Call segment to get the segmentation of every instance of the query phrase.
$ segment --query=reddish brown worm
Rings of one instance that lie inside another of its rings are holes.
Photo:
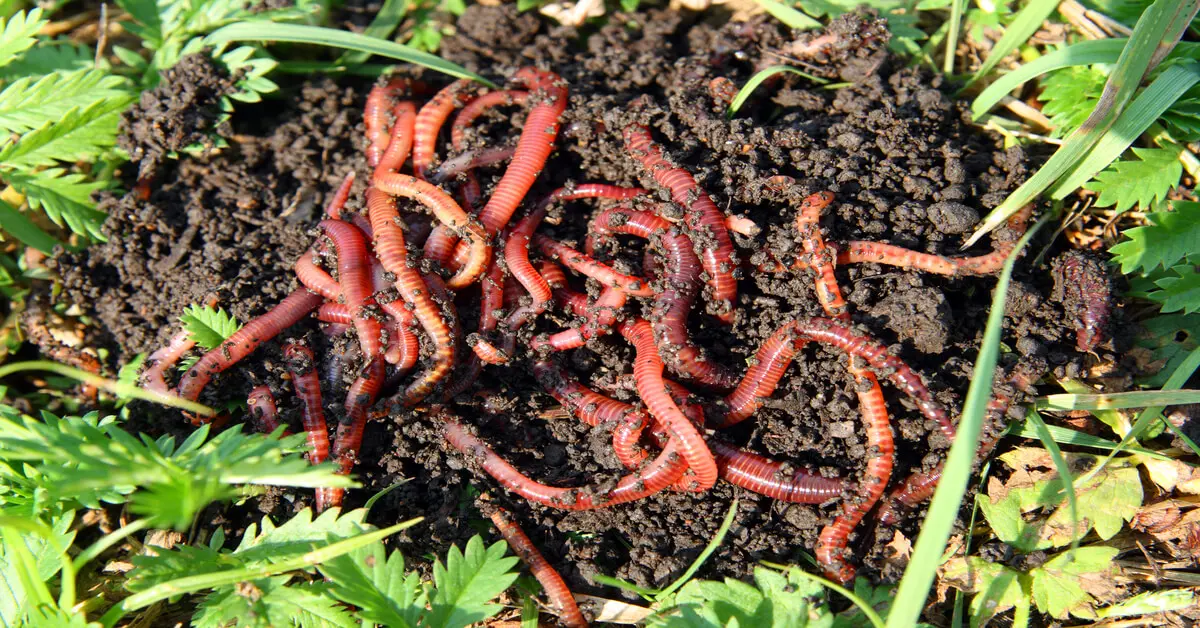
[[[167,393],[169,387],[165,380],[165,372],[176,364],[182,356],[196,344],[189,331],[185,330],[179,332],[170,339],[166,345],[152,353],[146,360],[147,369],[141,374],[141,381],[144,387],[162,393]]]
[[[606,264],[599,262],[567,245],[542,235],[534,235],[531,243],[538,248],[542,254],[574,271],[591,278],[603,285],[619,289],[632,296],[643,297],[655,296],[655,292],[647,282],[641,278],[627,275],[618,272]]]
[[[347,474],[353,469],[361,445],[369,407],[373,405],[385,379],[385,369],[382,357],[376,357],[369,362],[348,390],[344,405],[345,415],[339,419],[331,454],[338,465],[338,473]],[[329,507],[340,506],[345,490],[341,488],[322,488],[317,491],[316,506],[318,510]]]
[[[319,379],[313,354],[308,348],[297,344],[289,344],[284,347],[284,356],[287,361],[296,395],[302,401],[303,407],[302,424],[307,435],[307,440],[310,447],[309,459],[314,464],[318,464],[328,459],[329,455],[328,431],[325,418]]]
[[[701,259],[712,293],[712,313],[720,320],[728,324],[733,322],[737,288],[734,272],[738,267],[735,253],[726,225],[726,217],[686,169],[673,166],[664,156],[661,148],[653,142],[649,130],[644,126],[635,124],[624,128],[625,146],[659,184],[669,190],[675,203],[686,209],[684,221],[689,231],[704,235],[699,239],[692,239],[696,244],[696,253]],[[711,245],[704,242],[711,239]]]
[[[413,146],[415,131],[416,110],[414,102],[408,101],[401,101],[394,106],[392,112],[394,120],[390,135],[390,140],[374,171],[373,179],[385,174],[398,171],[408,159]]]
[[[456,361],[456,339],[451,333],[450,325],[443,315],[440,307],[432,299],[421,275],[416,269],[409,266],[403,232],[398,223],[399,215],[393,198],[372,187],[367,194],[368,213],[376,236],[376,253],[383,267],[396,277],[396,287],[404,301],[413,307],[413,314],[431,342],[433,349],[433,364],[410,384],[403,395],[404,404],[414,405],[424,399],[451,373]]]
[[[591,231],[601,237],[619,233],[637,236],[658,244],[664,252],[667,260],[664,286],[655,299],[651,320],[660,351],[673,371],[709,387],[726,390],[734,387],[737,381],[736,376],[728,369],[712,360],[690,340],[687,323],[694,302],[698,294],[701,263],[693,251],[691,240],[663,218],[647,212],[613,207],[598,214],[593,221]]]
[[[328,219],[320,222],[319,226],[331,240],[337,252],[339,284],[347,305],[352,313],[361,348],[368,360],[382,352],[381,325],[365,309],[373,292],[371,259],[368,254],[366,240],[361,231],[348,223]]]
[[[263,385],[253,388],[247,397],[248,411],[249,415],[253,420],[257,430],[266,433],[272,432],[281,425],[278,419],[278,413],[275,400],[269,386]]]
[[[213,376],[222,372],[248,355],[261,344],[271,339],[316,309],[323,301],[322,297],[303,288],[299,288],[266,313],[250,321],[219,346],[205,354],[183,377],[179,385],[179,395],[186,399],[195,401]]]
[[[819,192],[804,199],[795,221],[795,228],[806,255],[806,265],[816,273],[816,290],[818,299],[827,315],[834,318],[848,318],[847,306],[842,296],[834,274],[835,255],[824,243],[819,224],[822,210],[834,200],[834,195],[830,192]]]
[[[454,109],[466,103],[471,96],[474,83],[467,79],[460,79],[447,86],[435,94],[420,110],[415,119],[412,151],[413,167],[418,178],[427,179],[428,170],[434,159],[437,137],[446,120]]]
[[[569,628],[586,628],[588,624],[563,579],[549,564],[526,535],[504,510],[498,508],[490,515],[499,532],[511,548],[529,568],[531,572],[542,586],[551,602],[556,609],[561,623]]]
[[[342,218],[342,210],[350,195],[355,179],[355,174],[352,170],[345,177],[339,187],[335,192],[327,206],[325,211],[328,218],[337,220]]]

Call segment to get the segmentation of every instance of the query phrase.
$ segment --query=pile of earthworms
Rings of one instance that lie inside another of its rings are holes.
[[[354,181],[348,177],[329,204],[316,241],[294,266],[301,287],[188,368],[175,390],[182,398],[197,400],[208,383],[266,342],[314,312],[330,335],[352,334],[363,357],[330,443],[314,354],[305,345],[283,347],[314,463],[332,459],[347,474],[354,465],[370,410],[377,402],[423,408],[440,419],[446,442],[507,490],[550,508],[577,510],[610,507],[667,491],[705,492],[721,480],[785,502],[815,504],[841,498],[845,507],[821,532],[815,554],[829,578],[846,583],[856,574],[848,544],[855,527],[873,510],[885,525],[933,493],[941,468],[900,480],[886,498],[894,464],[892,429],[879,378],[888,380],[950,439],[956,422],[915,372],[871,335],[852,325],[834,273],[838,266],[867,262],[951,276],[996,274],[1030,217],[1027,207],[995,236],[994,251],[977,257],[944,257],[870,241],[825,242],[819,222],[833,194],[813,193],[796,210],[794,225],[801,252],[796,259],[742,265],[729,232],[755,237],[759,228],[746,218],[725,215],[685,168],[673,164],[645,126],[634,124],[621,130],[628,154],[673,201],[662,202],[649,190],[589,182],[562,188],[529,203],[527,197],[553,150],[568,97],[567,84],[553,73],[525,67],[514,75],[511,89],[488,91],[466,80],[449,84],[418,107],[415,94],[428,90],[416,82],[395,78],[372,89],[365,108],[366,158],[373,172],[365,193],[365,215],[344,209]],[[629,472],[617,481],[572,488],[541,485],[504,460],[451,411],[452,399],[472,384],[484,367],[503,368],[519,355],[532,354],[535,378],[564,408],[586,424],[611,430],[613,451]],[[809,344],[829,346],[846,355],[867,436],[869,459],[859,481],[815,475],[722,441],[721,430],[748,420],[769,397],[802,347]],[[752,272],[792,272],[812,279],[826,316],[787,322],[763,344],[743,374],[715,361],[689,335],[689,321],[699,299],[709,315],[726,326],[735,321],[739,277]],[[564,368],[560,355],[604,336],[633,345],[632,384],[641,403],[625,403],[590,388]],[[525,122],[514,147],[464,151],[467,130],[482,114],[497,106],[525,106]],[[538,231],[553,205],[581,199],[597,199],[605,204],[591,219],[581,251]],[[1010,402],[1040,378],[1045,367],[1027,359],[998,380],[981,449],[986,453],[1002,432]],[[646,241],[642,277],[620,272],[599,255],[619,235]],[[153,389],[168,390],[163,373],[193,345],[184,333],[151,356],[144,380]],[[578,324],[523,341],[517,331],[551,310],[577,317]],[[251,416],[268,431],[281,425],[269,387],[261,386],[250,394]],[[464,331],[455,308],[455,295],[471,289],[480,291],[478,328]],[[508,161],[501,177],[486,197],[475,170]],[[439,135],[456,109],[449,136],[456,155],[435,165]],[[339,505],[341,490],[319,490],[317,508]],[[570,287],[581,276],[603,287],[593,297]],[[715,95],[730,93],[723,78],[710,91]],[[648,316],[637,317],[634,306],[648,305]],[[774,177],[774,185],[793,185],[788,177]],[[400,173],[411,159],[411,174]]]

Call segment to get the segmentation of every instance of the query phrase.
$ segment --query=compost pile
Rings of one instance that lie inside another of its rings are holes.
[[[899,565],[886,546],[933,483],[969,378],[999,264],[1024,228],[1028,210],[978,248],[957,253],[965,235],[1027,175],[1024,154],[967,123],[966,108],[943,92],[940,81],[889,56],[883,23],[868,15],[844,15],[823,31],[793,36],[762,19],[713,26],[673,12],[626,15],[585,36],[503,7],[471,6],[442,47],[443,56],[506,85],[497,91],[427,73],[366,83],[317,79],[283,93],[285,110],[238,110],[226,149],[159,163],[169,138],[191,138],[189,104],[171,102],[178,83],[226,84],[215,67],[198,62],[169,77],[151,107],[161,125],[128,123],[125,143],[156,160],[133,193],[107,200],[109,242],[58,262],[68,301],[90,305],[115,358],[156,350],[146,382],[165,389],[178,379],[170,365],[191,348],[174,321],[187,304],[217,302],[249,325],[182,375],[177,390],[215,406],[249,398],[249,423],[308,429],[316,460],[328,455],[363,478],[365,490],[316,495],[316,506],[359,505],[376,490],[407,480],[373,507],[373,519],[427,518],[400,541],[417,552],[470,537],[479,518],[472,499],[481,490],[508,507],[573,586],[586,588],[593,572],[658,586],[678,574],[711,538],[734,497],[742,500],[732,532],[705,569],[739,575],[760,559],[794,560],[798,551],[814,551],[829,575],[845,581],[860,563],[888,578]],[[1009,295],[1007,355],[989,417],[992,438],[1011,403],[1047,369],[1077,375],[1099,336],[1074,329],[1078,294],[1053,288],[1047,268],[1020,270]],[[782,58],[843,87],[828,89],[790,74],[768,83],[731,119],[724,115],[737,85]],[[257,502],[260,510],[280,514],[313,504],[313,496],[278,491]],[[147,432],[191,429],[180,413],[145,409]],[[213,517],[245,524],[259,515],[231,510]],[[326,445],[325,416],[336,436]]]

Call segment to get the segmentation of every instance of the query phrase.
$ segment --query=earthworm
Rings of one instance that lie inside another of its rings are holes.
[[[726,226],[729,231],[748,237],[753,237],[761,234],[761,227],[751,219],[741,216],[729,215],[726,219]]]
[[[603,211],[593,219],[591,231],[601,236],[616,233],[623,233],[658,242],[667,258],[664,286],[655,299],[652,317],[653,329],[662,355],[666,357],[672,370],[713,388],[730,389],[736,384],[736,377],[725,367],[713,361],[698,347],[691,342],[686,325],[699,288],[700,262],[693,250],[691,240],[663,218],[644,211],[636,211],[625,208],[612,208]]]
[[[364,109],[364,124],[368,142],[365,152],[369,166],[373,168],[377,166],[389,142],[389,127],[387,118],[390,96],[401,88],[401,82],[394,80],[382,85],[377,85],[369,92]]]
[[[364,309],[370,300],[373,290],[371,262],[365,238],[361,231],[348,223],[327,218],[318,225],[331,240],[337,253],[339,283],[342,295],[354,319],[354,323],[364,355],[368,360],[382,352],[381,325]]]
[[[440,166],[429,174],[429,180],[434,183],[443,183],[453,177],[467,173],[479,168],[489,166],[510,159],[515,153],[515,146],[502,146],[465,151],[443,161]],[[478,185],[477,180],[473,185]]]
[[[630,295],[640,297],[650,297],[655,295],[653,288],[643,279],[618,272],[611,267],[549,237],[540,234],[532,236],[532,244],[548,257],[579,273],[596,280],[603,285],[620,289]]]
[[[419,340],[414,330],[415,318],[413,313],[394,289],[394,283],[388,280],[386,271],[377,259],[372,259],[372,284],[375,291],[374,297],[379,306],[392,318],[384,325],[389,334],[389,341],[385,357],[386,361],[397,366],[398,371],[406,372],[412,369],[419,358],[420,350]]]
[[[482,339],[480,339],[471,346],[474,353],[484,364],[497,365],[507,364],[512,357],[510,353],[501,348],[497,347],[490,342]]]
[[[551,361],[539,360],[533,364],[533,374],[545,390],[577,418],[590,426],[595,427],[607,422],[620,420],[628,413],[634,411],[633,406],[596,392],[580,383],[560,366]]]
[[[785,325],[779,329],[761,345],[741,382],[721,403],[709,411],[709,426],[715,429],[723,429],[741,422],[753,415],[762,404],[763,400],[771,396],[783,375],[803,341],[798,342],[795,328],[791,325]]]
[[[1024,359],[1015,365],[1007,378],[994,388],[992,397],[988,403],[983,426],[975,457],[977,464],[989,456],[1007,427],[1005,418],[1017,392],[1031,389],[1048,367],[1042,359]],[[887,526],[897,525],[903,512],[911,509],[932,496],[942,475],[944,461],[928,472],[914,472],[890,493],[879,515],[879,524]]]
[[[383,174],[399,171],[409,157],[413,145],[415,132],[416,110],[415,104],[410,101],[401,101],[394,106],[392,111],[394,120],[390,135],[390,140],[373,173],[373,180]]]
[[[620,327],[620,333],[635,346],[634,375],[639,395],[653,417],[664,424],[678,443],[679,450],[693,471],[700,490],[706,490],[714,485],[718,475],[716,463],[700,432],[667,394],[663,378],[664,365],[649,322],[639,319],[623,322]]]
[[[456,421],[447,417],[444,421],[445,439],[459,452],[469,457],[506,489],[516,493],[529,500],[549,507],[566,510],[590,510],[603,508],[644,498],[661,491],[681,477],[687,464],[676,450],[676,440],[671,440],[655,460],[636,473],[625,475],[613,486],[600,484],[574,488],[551,487],[537,482],[522,473],[488,447],[485,443]]]
[[[881,388],[875,376],[871,372],[853,365],[855,358],[851,357],[851,370],[855,378],[855,385],[863,420],[866,425],[867,445],[870,456],[858,490],[858,498],[844,501],[843,512],[822,530],[814,554],[829,578],[841,583],[850,582],[854,577],[856,569],[850,562],[848,556],[849,536],[882,496],[890,480],[894,464],[894,444],[889,415]]]
[[[584,317],[584,324],[577,328],[571,328],[546,336],[536,337],[531,344],[531,348],[536,351],[546,348],[555,351],[565,351],[583,346],[587,340],[609,333],[626,301],[626,294],[618,289],[605,287],[594,303],[589,306],[586,302],[586,295],[570,295],[569,299],[573,300],[575,296],[582,297],[583,303],[568,306],[578,315]]]
[[[449,288],[456,289],[470,285],[485,271],[491,255],[492,248],[481,226],[470,219],[458,204],[437,186],[410,176],[396,173],[389,173],[375,179],[374,187],[391,196],[399,196],[416,200],[430,210],[440,222],[468,240],[470,244],[469,260],[446,283]],[[372,227],[378,232],[380,225],[372,218]],[[388,268],[389,272],[395,273],[394,269]]]
[[[268,312],[250,321],[219,346],[206,353],[181,379],[178,390],[181,397],[195,401],[214,375],[219,374],[251,353],[262,343],[271,339],[300,320],[318,307],[323,301],[322,297],[302,287],[293,292]]]
[[[420,110],[415,117],[412,151],[413,166],[417,177],[422,180],[427,178],[428,170],[434,159],[437,137],[445,121],[455,108],[466,103],[469,97],[468,91],[474,83],[467,79],[460,79],[438,91]]]
[[[311,450],[308,455],[312,464],[319,464],[329,458],[329,440],[315,358],[309,348],[296,344],[289,344],[284,347],[284,354],[291,375],[296,396],[301,400],[303,405],[302,424],[307,435],[307,440]]]
[[[331,301],[338,301],[342,294],[342,287],[327,272],[316,265],[317,252],[309,248],[296,262],[294,271],[300,283],[310,290],[320,295],[325,299]]]
[[[492,107],[514,105],[524,105],[529,95],[528,91],[516,90],[499,90],[480,95],[469,102],[460,110],[451,126],[451,145],[456,150],[462,150],[465,144],[466,129],[473,124],[476,119]]]
[[[337,303],[324,303],[317,310],[317,318],[323,322],[341,325],[352,325],[353,321],[353,316],[348,307],[343,304]]]
[[[552,295],[550,286],[536,271],[529,259],[529,247],[532,235],[544,218],[545,210],[539,207],[520,220],[511,231],[505,244],[504,257],[510,273],[529,293],[532,298],[534,308],[540,309],[550,302]]]
[[[169,388],[165,380],[165,373],[170,368],[188,351],[196,344],[189,331],[185,329],[174,335],[166,345],[152,353],[147,359],[146,363],[148,366],[141,376],[141,382],[145,388],[166,394]]]
[[[729,106],[736,97],[739,90],[731,80],[726,77],[717,77],[708,82],[708,88],[711,98],[719,105],[723,107]]]
[[[737,261],[726,225],[726,217],[685,168],[675,167],[664,158],[662,149],[652,141],[649,129],[644,126],[635,124],[624,128],[625,146],[659,184],[669,190],[675,203],[686,208],[684,222],[691,234],[697,254],[701,259],[712,293],[713,314],[726,325],[733,322],[737,291],[736,278]]]
[[[722,479],[737,486],[784,502],[808,504],[818,504],[840,496],[844,481],[834,478],[826,478],[801,469],[793,469],[791,465],[775,461],[724,443],[711,437],[707,442],[716,460]]]
[[[1052,263],[1052,274],[1055,283],[1053,297],[1065,304],[1076,330],[1076,348],[1082,352],[1092,352],[1104,338],[1112,305],[1112,287],[1104,262],[1082,251],[1072,250],[1061,255]]]
[[[373,405],[385,379],[384,363],[381,357],[376,357],[369,362],[348,390],[344,404],[345,415],[339,419],[332,450],[332,454],[338,465],[338,473],[347,474],[352,470],[361,444],[367,418],[367,410]],[[317,489],[317,510],[340,505],[345,489]]]
[[[343,180],[339,187],[331,198],[325,209],[327,217],[333,219],[341,219],[342,210],[350,195],[356,176],[354,171],[350,171]]]
[[[531,92],[530,98],[536,100],[526,117],[513,158],[479,216],[489,235],[495,235],[506,225],[544,167],[547,159],[552,152],[559,128],[559,118],[565,110],[568,96],[566,84],[558,75],[527,66],[516,73],[513,81]]]
[[[265,433],[271,433],[281,425],[279,421],[276,403],[269,386],[264,385],[253,388],[247,397],[248,413],[254,421],[258,430]]]
[[[487,272],[481,282],[481,308],[478,326],[479,333],[486,333],[496,329],[499,323],[498,313],[503,306],[503,289],[502,285],[505,281],[504,268],[493,258]],[[472,352],[455,380],[446,388],[444,395],[447,400],[455,398],[475,383],[483,369],[483,362],[478,355]]]
[[[456,362],[456,345],[449,324],[445,319],[439,306],[431,299],[424,280],[417,270],[409,266],[403,232],[398,223],[399,217],[393,198],[375,188],[370,188],[367,193],[368,214],[376,234],[376,253],[383,267],[396,278],[396,287],[404,301],[412,306],[414,316],[425,332],[433,347],[433,365],[411,383],[403,394],[404,402],[408,405],[419,403],[443,380],[450,374]]]
[[[586,628],[588,623],[563,579],[549,564],[526,535],[504,510],[496,509],[490,516],[500,534],[512,549],[530,569],[530,571],[542,586],[551,602],[556,607],[561,623],[570,628]]]
[[[822,210],[834,200],[834,195],[830,192],[819,192],[804,199],[795,220],[795,228],[806,254],[807,264],[816,274],[816,290],[818,299],[826,313],[831,317],[841,319],[848,317],[847,306],[838,287],[834,273],[834,254],[826,247],[820,231],[819,223]]]

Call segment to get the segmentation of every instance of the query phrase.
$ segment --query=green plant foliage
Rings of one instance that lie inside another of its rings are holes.
[[[35,47],[28,50],[16,60],[0,68],[0,79],[7,80],[25,77],[38,77],[57,72],[73,72],[83,70],[109,70],[108,62],[102,61],[97,65],[94,52],[88,47],[65,40],[43,40]]]
[[[104,187],[106,182],[89,180],[81,173],[68,173],[60,168],[50,168],[39,170],[20,168],[7,173],[8,182],[25,197],[31,208],[42,210],[56,224],[70,228],[74,232],[87,235],[102,240],[101,227],[106,216],[94,207],[91,195]]]
[[[29,76],[18,79],[6,85],[0,93],[0,130],[5,134],[22,134],[61,118],[73,108],[86,106],[96,101],[122,97],[129,93],[128,82],[123,78],[111,75],[103,71],[90,70],[60,71],[40,76]]]
[[[487,603],[498,595],[515,581],[517,575],[510,570],[517,563],[517,558],[504,559],[506,543],[498,542],[485,549],[480,537],[473,537],[467,545],[465,552],[460,552],[456,546],[452,546],[447,555],[445,565],[440,561],[435,562],[433,572],[435,591],[431,596],[431,612],[423,623],[430,626],[449,628],[454,627],[464,627],[496,614],[501,608]]]
[[[129,501],[132,512],[151,518],[158,525],[186,528],[197,512],[215,500],[232,498],[245,493],[244,485],[313,486],[349,486],[347,477],[335,474],[332,465],[312,466],[298,453],[304,442],[304,434],[278,439],[267,436],[243,434],[238,425],[210,438],[207,424],[178,445],[172,436],[138,439],[121,429],[110,416],[101,420],[96,412],[82,417],[59,418],[43,412],[43,422],[23,415],[8,406],[0,406],[0,460],[11,466],[19,462],[36,463],[42,498],[95,508],[102,502],[117,503]]]
[[[1200,98],[1192,97],[1186,97],[1177,101],[1162,115],[1161,119],[1170,133],[1173,139],[1179,142],[1191,142],[1200,140]]]
[[[1134,158],[1114,162],[1094,177],[1084,188],[1100,193],[1095,205],[1102,207],[1115,206],[1116,211],[1122,213],[1136,206],[1147,210],[1162,203],[1169,192],[1179,184],[1183,169],[1179,157],[1183,147],[1166,148],[1131,148]]]
[[[22,53],[31,48],[36,42],[36,34],[48,21],[42,19],[42,11],[39,7],[27,13],[25,10],[18,11],[7,19],[0,18],[0,66],[8,65]]]
[[[878,10],[881,16],[886,19],[892,38],[889,42],[888,47],[897,53],[913,55],[920,51],[919,42],[928,38],[925,32],[916,27],[919,17],[912,9],[913,3],[906,0],[799,0],[798,4],[806,14],[816,17],[834,17],[855,10],[862,5]]]
[[[22,136],[15,141],[6,142],[0,150],[0,164],[8,168],[42,166],[53,166],[58,161],[71,162],[79,160],[93,160],[100,157],[115,144],[118,118],[132,100],[131,96],[97,101],[87,106],[71,108],[57,121],[47,121],[40,127]]]
[[[1051,73],[1042,79],[1042,90],[1037,98],[1044,103],[1042,112],[1050,117],[1053,128],[1052,137],[1064,137],[1079,127],[1091,114],[1098,102],[1108,77],[1105,73],[1090,66],[1072,66]]]
[[[184,314],[179,319],[185,329],[189,332],[191,339],[206,350],[212,350],[219,346],[242,327],[231,314],[227,314],[224,310],[206,306],[192,305],[184,310]]]
[[[235,587],[223,587],[204,598],[192,620],[192,625],[198,628],[227,628],[231,626],[250,628],[270,628],[292,626],[299,628],[355,628],[361,625],[352,613],[327,594],[328,586],[322,583],[287,584],[293,576],[285,575],[254,580]]]
[[[693,580],[684,585],[677,594],[675,608],[667,615],[659,617],[649,625],[667,628],[743,626],[784,627],[797,628],[833,625],[833,616],[824,602],[824,592],[821,585],[800,575],[795,568],[782,573],[761,566],[754,569],[754,586],[729,577],[721,582],[701,580]]]
[[[1122,272],[1128,274],[1136,271],[1146,273],[1161,268],[1171,268],[1184,261],[1193,261],[1200,256],[1196,243],[1200,241],[1200,202],[1171,202],[1173,211],[1156,212],[1147,215],[1148,225],[1129,229],[1124,232],[1126,239],[1110,249],[1115,261],[1120,264]]]
[[[1186,315],[1200,312],[1200,273],[1195,265],[1186,264],[1172,267],[1165,276],[1154,280],[1154,284],[1159,289],[1148,292],[1144,297],[1162,305],[1161,311],[1166,314],[1181,312]]]
[[[27,614],[31,593],[20,574],[19,557],[26,552],[31,559],[33,569],[39,582],[47,582],[61,570],[61,557],[51,540],[37,534],[21,534],[12,536],[21,543],[22,548],[8,546],[8,537],[0,547],[0,626],[30,625],[21,621]],[[76,534],[72,527],[75,512],[66,512],[50,518],[50,530],[58,547],[68,547],[74,540]],[[16,514],[23,517],[22,509],[14,509],[5,504],[0,511],[9,516]]]

